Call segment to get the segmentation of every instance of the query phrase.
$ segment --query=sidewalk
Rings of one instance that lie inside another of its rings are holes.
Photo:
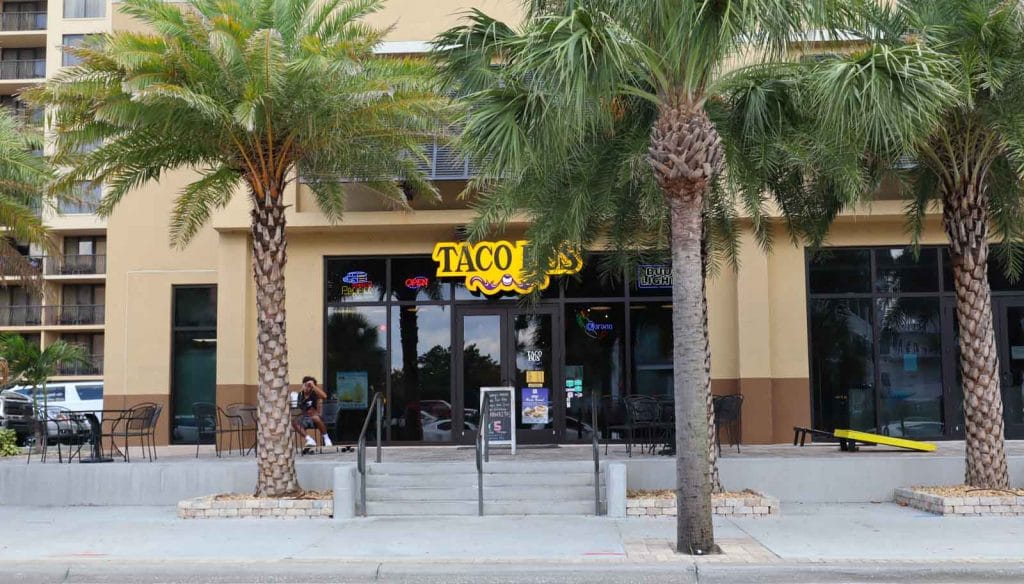
[[[675,522],[671,518],[614,520],[598,517],[371,518],[345,521],[215,520],[179,520],[171,507],[0,507],[0,525],[16,526],[0,543],[0,565],[29,562],[53,563],[104,560],[135,564],[172,561],[235,563],[305,561],[451,564],[468,563],[608,564],[725,563],[731,564],[912,563],[1020,563],[1024,555],[1024,518],[942,518],[887,503],[862,505],[785,505],[781,517],[769,519],[715,519],[716,537],[726,554],[696,559],[671,553]]]

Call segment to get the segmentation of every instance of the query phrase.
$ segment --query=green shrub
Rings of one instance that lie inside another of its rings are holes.
[[[0,457],[4,457],[17,455],[21,453],[21,449],[17,445],[17,435],[15,431],[10,429],[0,429]]]

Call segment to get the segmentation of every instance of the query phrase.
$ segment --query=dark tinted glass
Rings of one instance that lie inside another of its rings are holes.
[[[573,298],[623,297],[624,293],[622,274],[606,264],[601,256],[597,254],[590,254],[584,258],[584,267],[578,274],[559,276],[556,281],[560,280],[565,289],[565,296]]]
[[[667,262],[661,263],[645,263],[637,265],[634,269],[631,291],[631,296],[653,296],[664,297],[671,296],[672,281],[671,264]]]
[[[331,307],[327,308],[325,369],[326,377],[323,384],[328,395],[339,401],[339,413],[336,420],[324,420],[329,427],[337,422],[338,426],[335,431],[342,440],[357,440],[371,398],[375,391],[385,391],[386,347],[388,324],[387,308],[382,307]]]
[[[103,398],[103,385],[80,385],[76,387],[79,398],[82,400],[99,400]]]
[[[858,250],[826,248],[813,253],[809,265],[809,286],[811,294],[858,293],[869,293],[871,288],[870,250]]]
[[[876,261],[877,277],[875,287],[877,292],[893,293],[910,292],[933,292],[938,290],[939,283],[938,276],[937,251],[933,248],[919,250],[919,256],[915,259],[912,248],[891,248],[874,250]]]
[[[326,291],[325,295],[327,303],[354,302],[376,302],[383,301],[385,297],[386,279],[386,262],[382,259],[361,259],[328,259],[326,266],[325,285]]]
[[[672,313],[670,304],[653,303],[631,304],[630,309],[633,362],[633,393],[655,396],[673,396],[672,331]]]
[[[942,336],[938,298],[902,298],[877,299],[879,331],[879,395],[881,431],[885,435],[914,438],[940,437],[944,430],[942,368]]]
[[[392,440],[423,440],[423,430],[450,415],[451,379],[451,310],[446,306],[396,306],[391,309],[392,334],[391,343],[391,394],[388,404]]]
[[[174,287],[174,327],[216,327],[217,303],[217,288],[213,286],[193,287]]]
[[[427,257],[420,258],[396,258],[391,260],[391,277],[390,296],[393,301],[444,301],[450,298],[450,284],[442,281],[435,276],[437,266],[431,258]]]
[[[569,416],[590,425],[590,400],[593,395],[620,398],[625,394],[624,387],[624,305],[620,303],[602,304],[566,304],[564,317],[565,335],[565,388]],[[579,424],[567,424],[566,437],[571,440],[588,440],[585,427]]]
[[[199,437],[197,424],[193,414],[193,404],[200,402],[216,402],[216,329],[175,332],[173,337],[172,358],[171,422],[172,428],[172,441],[176,443],[194,443]],[[210,438],[204,435],[203,440]]]
[[[873,312],[872,301],[868,299],[811,299],[810,324],[811,345],[810,352],[810,366],[812,393],[815,405],[814,409],[815,427],[827,431],[837,428],[873,431],[875,427],[875,412],[873,344]]]

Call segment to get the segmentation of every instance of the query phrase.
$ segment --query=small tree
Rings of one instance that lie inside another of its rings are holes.
[[[175,5],[158,0],[125,0],[118,8],[147,26],[149,32],[122,31],[97,37],[72,50],[82,62],[63,69],[29,96],[41,105],[51,106],[56,161],[73,167],[56,185],[62,191],[83,180],[108,186],[99,213],[109,215],[128,192],[170,170],[191,168],[199,175],[174,198],[170,243],[181,248],[238,193],[244,193],[250,207],[253,278],[256,286],[258,382],[258,496],[278,497],[300,492],[290,440],[285,288],[287,254],[285,190],[300,178],[330,222],[339,220],[345,207],[344,177],[402,207],[415,195],[438,196],[417,167],[416,153],[442,129],[448,100],[435,93],[434,68],[423,59],[375,57],[374,50],[389,30],[368,26],[362,19],[382,9],[382,0],[238,0],[227,2],[192,0]],[[101,145],[81,155],[84,146]]]
[[[88,364],[89,360],[85,347],[59,340],[42,349],[38,344],[30,341],[20,335],[0,335],[0,352],[7,361],[11,378],[16,383],[31,387],[32,400],[36,413],[36,444],[41,449],[46,449],[48,432],[45,414],[48,410],[48,397],[46,389],[48,379],[58,374],[60,364],[79,365]],[[40,410],[38,391],[42,391],[42,406]]]

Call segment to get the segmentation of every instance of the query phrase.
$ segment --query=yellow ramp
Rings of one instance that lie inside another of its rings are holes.
[[[913,440],[857,431],[844,429],[835,429],[834,434],[837,438],[850,440],[859,442],[890,446],[925,452],[932,452],[936,450],[936,445],[932,443]]]

